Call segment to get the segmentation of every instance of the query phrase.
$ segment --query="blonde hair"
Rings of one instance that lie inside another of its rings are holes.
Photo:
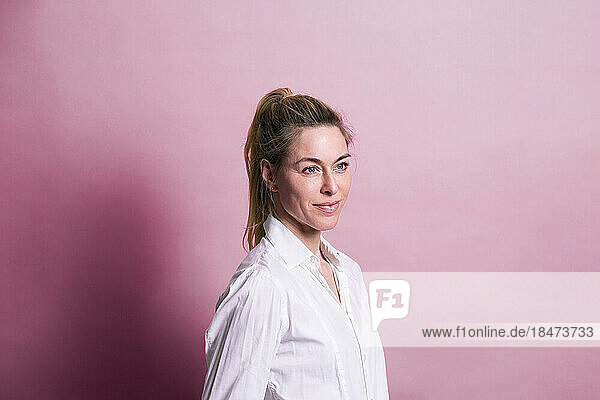
[[[261,160],[265,159],[273,164],[275,174],[281,166],[282,162],[288,155],[296,137],[301,133],[303,127],[334,126],[339,128],[345,139],[347,145],[353,144],[353,136],[349,128],[344,122],[341,115],[323,102],[309,95],[298,94],[294,95],[289,88],[278,88],[267,93],[258,103],[253,120],[249,129],[244,149],[244,154],[246,169],[249,181],[249,204],[248,217],[242,244],[245,249],[246,238],[250,250],[256,246],[265,235],[263,224],[270,213],[274,211],[274,204],[270,189],[262,177]]]

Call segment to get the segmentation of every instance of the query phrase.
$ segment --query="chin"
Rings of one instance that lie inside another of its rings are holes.
[[[325,231],[333,229],[337,225],[339,217],[339,213],[335,215],[327,216],[321,216],[314,221],[314,223],[313,227],[318,230],[321,231]]]

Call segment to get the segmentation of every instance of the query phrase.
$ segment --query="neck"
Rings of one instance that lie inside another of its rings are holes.
[[[283,209],[276,207],[274,216],[284,224],[291,232],[295,234],[308,249],[320,259],[321,257],[320,252],[321,232],[309,226],[300,223]]]

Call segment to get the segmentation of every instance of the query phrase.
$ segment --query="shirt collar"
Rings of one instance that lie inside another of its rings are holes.
[[[269,215],[263,224],[266,238],[270,241],[281,256],[288,267],[293,268],[300,265],[310,259],[314,255],[298,237],[292,232],[278,219],[272,214]],[[335,267],[340,268],[340,252],[335,249],[321,234],[321,239],[320,248],[326,257]]]

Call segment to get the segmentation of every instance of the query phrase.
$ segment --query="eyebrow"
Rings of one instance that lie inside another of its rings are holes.
[[[304,157],[294,163],[294,165],[296,165],[304,161],[317,163],[318,164],[323,164],[323,163],[320,159],[312,157]],[[334,164],[343,159],[351,156],[351,155],[347,153],[343,155],[342,155],[335,160]]]

